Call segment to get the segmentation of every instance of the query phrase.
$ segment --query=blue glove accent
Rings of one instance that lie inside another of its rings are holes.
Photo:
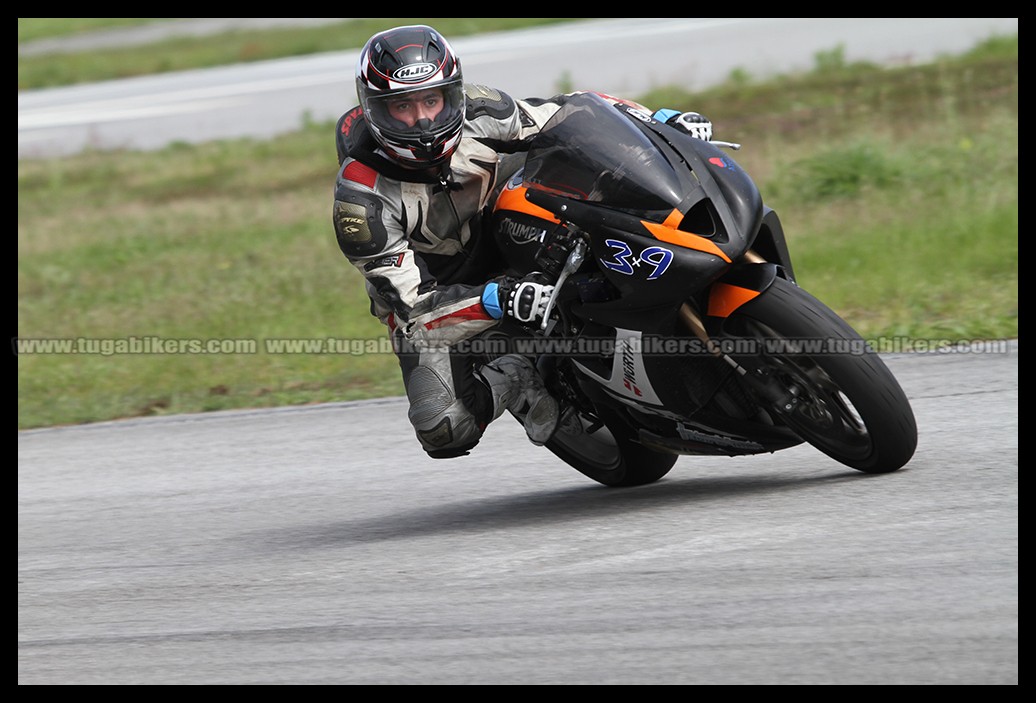
[[[682,114],[680,111],[672,109],[664,108],[656,111],[652,116],[655,119],[664,123],[673,117]]]
[[[488,314],[495,319],[499,319],[503,317],[503,310],[500,306],[499,301],[498,284],[495,282],[489,282],[484,288],[481,300],[483,305]]]

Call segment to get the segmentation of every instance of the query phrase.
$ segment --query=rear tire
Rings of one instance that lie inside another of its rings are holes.
[[[620,417],[611,411],[598,412],[604,425],[590,434],[585,431],[592,423],[581,415],[578,420],[583,424],[584,432],[577,434],[567,434],[560,429],[545,446],[560,459],[591,479],[609,487],[630,487],[648,484],[659,480],[669,472],[678,459],[677,455],[658,452],[647,448],[635,441],[636,432],[622,421]]]

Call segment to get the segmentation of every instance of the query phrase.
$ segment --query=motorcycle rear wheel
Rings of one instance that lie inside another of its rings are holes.
[[[723,324],[724,333],[734,337],[754,339],[762,353],[749,355],[730,354],[751,373],[773,380],[786,392],[785,401],[771,406],[773,412],[813,447],[842,463],[865,473],[887,473],[899,469],[911,459],[917,444],[916,421],[908,399],[890,370],[854,329],[820,301],[790,281],[778,278],[760,295],[738,309]]]
[[[645,447],[634,440],[636,433],[615,414],[608,410],[597,411],[604,425],[592,432],[585,431],[592,426],[592,421],[580,415],[579,420],[583,427],[583,432],[572,434],[559,430],[545,446],[560,459],[591,479],[609,487],[630,487],[648,484],[659,480],[669,472],[678,459],[677,455],[658,452]]]

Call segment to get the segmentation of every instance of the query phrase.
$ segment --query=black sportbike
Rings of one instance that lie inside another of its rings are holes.
[[[558,282],[547,318],[533,330],[515,325],[500,327],[493,335],[535,360],[570,418],[546,447],[586,476],[610,487],[652,483],[668,473],[680,455],[748,455],[774,452],[806,442],[841,463],[867,473],[893,472],[909,462],[917,445],[916,422],[907,397],[883,361],[848,323],[797,284],[781,223],[747,173],[728,154],[739,145],[698,140],[631,106],[613,104],[585,93],[564,106],[533,141],[522,168],[502,188],[493,210],[494,235],[512,276],[538,271]]]

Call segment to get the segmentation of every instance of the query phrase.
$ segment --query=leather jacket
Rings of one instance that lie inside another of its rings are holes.
[[[414,343],[452,344],[482,332],[497,323],[480,304],[484,285],[496,274],[483,233],[483,215],[497,185],[504,182],[520,163],[519,153],[563,103],[566,98],[515,100],[502,92],[482,86],[466,84],[466,111],[461,142],[447,166],[426,171],[405,168],[381,153],[357,106],[338,119],[337,130],[338,170],[332,219],[342,252],[364,277],[373,313],[392,329],[399,328]]]

